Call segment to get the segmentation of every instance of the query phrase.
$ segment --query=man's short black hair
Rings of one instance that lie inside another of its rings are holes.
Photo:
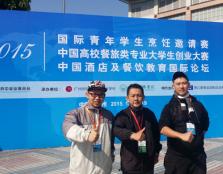
[[[132,84],[130,84],[127,89],[127,97],[129,94],[130,89],[135,88],[140,89],[144,97],[144,90],[142,86],[136,83]]]
[[[172,82],[174,82],[174,80],[176,80],[178,78],[182,78],[182,77],[186,79],[188,82],[189,80],[186,74],[182,72],[178,71],[174,73],[172,78]]]

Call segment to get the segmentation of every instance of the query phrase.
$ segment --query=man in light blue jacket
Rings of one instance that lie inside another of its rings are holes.
[[[67,113],[63,123],[63,132],[65,136],[68,140],[72,142],[71,146],[70,157],[70,174],[110,174],[112,169],[112,162],[114,158],[113,154],[114,150],[112,134],[111,132],[112,126],[113,114],[101,106],[104,100],[107,89],[104,84],[100,81],[92,81],[88,87],[86,94],[88,100],[87,104],[82,107],[73,110]]]

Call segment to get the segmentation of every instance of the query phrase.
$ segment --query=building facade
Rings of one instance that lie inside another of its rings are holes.
[[[182,20],[205,21],[223,22],[223,0],[119,0],[121,1],[128,4],[129,7],[128,14],[129,17],[150,18],[161,18],[165,19]]]

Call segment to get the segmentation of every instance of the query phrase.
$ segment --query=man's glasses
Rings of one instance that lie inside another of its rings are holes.
[[[105,94],[103,93],[99,93],[87,92],[89,93],[91,97],[96,98],[96,97],[103,98],[105,97]]]

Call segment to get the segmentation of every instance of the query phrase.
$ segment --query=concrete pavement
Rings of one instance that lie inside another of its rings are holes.
[[[52,148],[36,149],[20,150],[0,151],[0,174],[68,174],[69,158],[69,153],[70,147],[61,147],[59,148]],[[207,154],[207,162],[208,174],[223,174],[223,137],[218,139],[205,139],[205,147]],[[163,161],[166,149],[166,142],[162,142],[163,146],[159,159],[159,163],[155,167],[155,174],[164,174]],[[113,169],[112,174],[120,174],[119,168],[120,158],[119,153],[120,145],[116,143],[116,156],[115,161],[113,165]]]

